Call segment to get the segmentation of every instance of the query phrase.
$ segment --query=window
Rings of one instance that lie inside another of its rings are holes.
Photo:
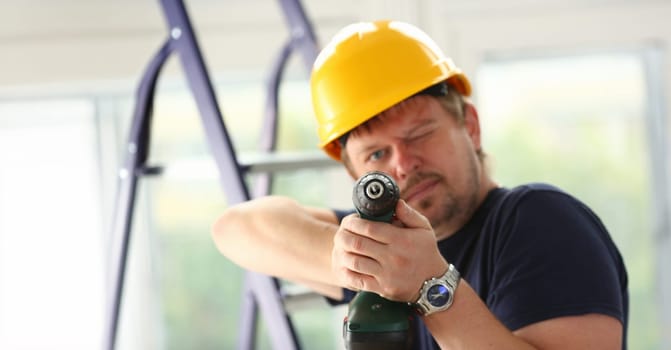
[[[161,86],[158,92],[152,135],[151,164],[166,166],[165,176],[143,179],[140,187],[145,194],[148,232],[132,232],[134,241],[144,235],[150,245],[133,250],[131,260],[150,251],[151,259],[148,277],[156,282],[151,287],[156,301],[154,318],[155,332],[148,336],[165,349],[204,348],[233,348],[239,338],[244,270],[229,261],[217,251],[210,235],[211,224],[228,205],[205,136],[201,119],[190,91],[175,82]],[[248,80],[222,83],[216,87],[227,129],[239,156],[257,152],[265,98],[262,81]],[[351,181],[343,169],[337,167],[333,169],[308,169],[277,173],[272,193],[288,195],[304,203],[344,208],[351,206]],[[317,138],[305,81],[287,81],[282,85],[277,149],[290,152],[317,151]],[[292,320],[302,346],[306,348],[323,348],[327,343],[338,349],[343,318],[347,312],[341,308],[330,308],[325,302],[320,306],[291,312]],[[260,348],[270,348],[262,313],[259,313],[260,328],[257,333]],[[129,342],[127,332],[132,332],[132,319],[122,323],[121,337]],[[131,306],[132,314],[144,309],[149,312],[153,309],[145,303]],[[248,180],[250,191],[254,184],[252,175]]]
[[[0,349],[37,348],[89,349],[99,347],[103,326],[104,281],[102,272],[104,263],[100,188],[94,104],[88,99],[48,99],[0,102],[0,234],[0,343]]]
[[[648,99],[646,68],[647,62],[645,53],[627,51],[564,56],[493,59],[486,60],[477,76],[476,91],[486,152],[492,153],[494,177],[507,187],[530,181],[550,182],[577,196],[595,210],[611,233],[623,256],[628,270],[630,292],[629,345],[638,349],[654,349],[659,347],[661,335],[655,291],[655,252],[653,228],[653,196],[660,195],[653,192],[651,162],[664,160],[650,158],[648,123],[650,104],[659,102]]]

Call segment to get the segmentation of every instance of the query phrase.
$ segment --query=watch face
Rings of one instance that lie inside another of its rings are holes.
[[[450,292],[446,286],[439,284],[437,284],[430,287],[427,292],[427,301],[435,307],[441,307],[445,305],[448,301],[450,296]]]

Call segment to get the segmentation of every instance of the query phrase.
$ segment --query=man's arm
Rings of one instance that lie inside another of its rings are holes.
[[[511,332],[494,317],[477,295],[463,279],[458,286],[453,306],[445,312],[440,312],[424,317],[426,325],[442,349],[493,349],[502,350],[506,349],[517,350],[529,349],[558,350],[573,349],[618,350],[622,349],[622,325],[620,321],[612,317],[598,314],[590,314],[578,316],[559,317],[535,323],[515,331]]]
[[[404,301],[413,301],[417,299],[422,281],[443,274],[447,269],[447,264],[435,247],[435,238],[428,220],[400,200],[396,210],[396,218],[403,223],[401,227],[359,219],[354,216],[346,217],[335,239],[333,261],[340,283],[353,289],[362,289],[375,292],[393,300]],[[453,305],[448,310],[423,317],[427,327],[442,349],[513,349],[517,350],[532,349],[621,349],[622,335],[622,323],[614,317],[596,314],[554,318],[531,324],[513,332],[503,325],[492,313],[468,283],[462,279],[456,291]]]
[[[218,219],[213,226],[212,235],[218,249],[224,255],[235,263],[246,269],[285,279],[308,286],[320,293],[335,299],[342,299],[342,289],[334,285],[334,279],[331,267],[331,253],[333,245],[333,237],[338,227],[337,219],[332,211],[326,209],[310,208],[300,205],[295,201],[286,197],[270,196],[245,202],[228,208]]]

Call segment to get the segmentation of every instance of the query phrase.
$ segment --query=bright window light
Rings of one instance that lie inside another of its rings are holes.
[[[23,102],[0,103],[0,349],[92,349],[100,347],[103,327],[104,297],[103,250],[101,228],[98,167],[93,104],[86,100],[51,100]]]

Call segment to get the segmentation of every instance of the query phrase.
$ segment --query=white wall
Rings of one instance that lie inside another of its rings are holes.
[[[509,1],[483,0],[460,1],[430,0],[407,1],[397,0],[313,0],[303,2],[322,42],[326,40],[340,27],[352,21],[375,18],[395,18],[418,24],[426,30],[467,73],[475,71],[485,54],[493,50],[538,50],[544,48],[605,48],[624,45],[653,45],[666,46],[671,38],[671,27],[666,23],[671,13],[671,1],[637,0],[546,1],[514,0]],[[0,2],[0,96],[20,93],[27,86],[98,81],[135,81],[152,55],[168,34],[158,0],[121,0],[112,2],[100,0],[7,0]],[[186,0],[190,12],[209,65],[212,71],[266,71],[272,61],[268,54],[276,52],[287,35],[278,0]],[[671,68],[666,74],[671,79]]]
[[[4,95],[21,93],[26,86],[97,81],[137,79],[148,61],[167,35],[166,27],[158,0],[127,0],[113,1],[91,0],[12,0],[0,2],[0,90]],[[276,52],[287,36],[284,19],[277,1],[268,0],[236,1],[193,0],[185,2],[193,20],[209,65],[213,71],[255,71],[267,69],[271,62],[268,52]],[[323,1],[306,1],[309,14],[321,37],[326,38],[345,23],[368,17],[367,13],[413,20],[419,17],[418,5],[408,5],[401,1],[380,1],[327,0]]]

